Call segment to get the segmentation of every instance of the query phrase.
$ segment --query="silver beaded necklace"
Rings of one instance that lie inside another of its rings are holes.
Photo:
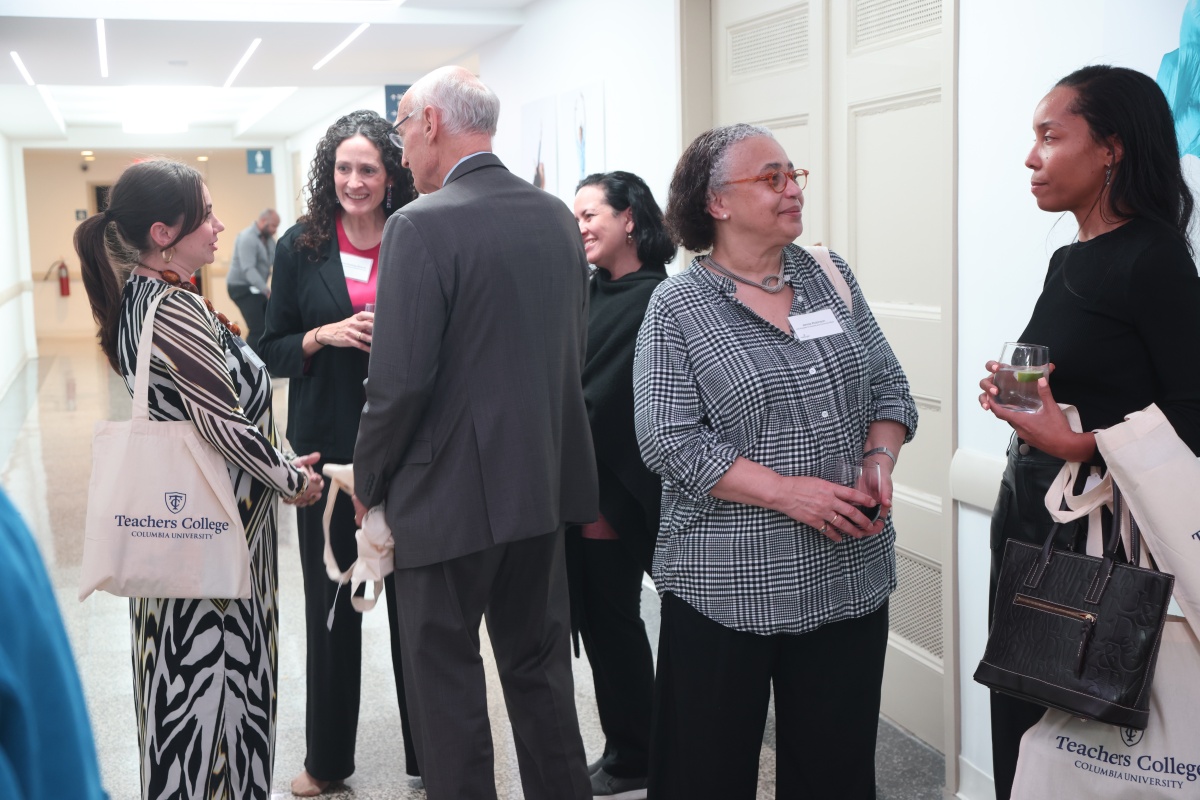
[[[769,275],[763,278],[761,282],[748,279],[737,274],[718,263],[708,254],[702,258],[702,262],[709,266],[721,274],[733,280],[759,289],[770,294],[777,294],[787,285],[784,279],[784,265],[783,254],[781,253],[778,273]]]

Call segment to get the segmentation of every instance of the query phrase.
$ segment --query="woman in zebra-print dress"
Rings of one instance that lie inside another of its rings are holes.
[[[154,320],[149,402],[151,420],[193,420],[200,435],[224,455],[247,536],[252,570],[252,591],[250,600],[131,598],[132,652],[143,800],[237,800],[269,797],[273,762],[277,666],[277,498],[303,506],[319,498],[322,481],[309,467],[320,454],[293,459],[278,450],[271,409],[270,377],[259,360],[198,296],[171,286],[213,260],[222,225],[213,214],[208,192],[198,171],[177,162],[157,159],[130,166],[112,188],[108,210],[82,223],[74,236],[102,348],[132,394],[139,336],[151,300],[166,292]]]

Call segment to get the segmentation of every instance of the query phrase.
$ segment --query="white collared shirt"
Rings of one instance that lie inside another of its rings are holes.
[[[469,159],[482,154],[492,152],[490,151],[478,151],[463,157],[448,171],[443,180],[442,185],[444,187],[449,177],[457,168],[459,166]]]

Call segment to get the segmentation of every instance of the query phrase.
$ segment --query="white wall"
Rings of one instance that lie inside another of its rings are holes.
[[[288,139],[283,150],[272,149],[272,164],[276,179],[276,208],[281,218],[279,230],[280,235],[296,222],[292,201],[306,186],[309,170],[317,145],[328,129],[338,118],[357,110],[373,110],[381,115],[385,115],[385,96],[384,87],[380,86],[377,90],[354,98],[348,98],[346,105],[320,122],[301,131]],[[293,154],[299,152],[302,169],[298,185],[292,173]]]
[[[31,288],[28,278],[28,250],[20,244],[27,238],[17,232],[26,230],[23,210],[24,183],[19,148],[12,145],[6,137],[0,135],[0,338],[5,344],[0,350],[0,397],[2,397],[27,359],[36,355],[36,343],[33,331]]]
[[[1032,110],[1058,79],[1086,63],[1114,63],[1156,75],[1162,55],[1176,48],[1185,0],[1157,0],[1151,3],[1114,0],[1010,0],[1004,3],[959,2],[959,141],[958,316],[960,323],[958,347],[958,465],[963,455],[1002,459],[1010,430],[977,407],[984,361],[998,357],[1002,342],[1016,339],[1024,328],[1041,287],[1051,253],[1076,235],[1075,220],[1039,211],[1029,191],[1029,170],[1022,165],[1032,141]],[[990,796],[991,758],[987,691],[970,679],[986,642],[989,509],[959,505],[959,577],[963,795],[974,800]]]
[[[677,0],[612,0],[599,5],[568,0],[538,0],[525,8],[526,21],[519,29],[484,46],[479,53],[480,76],[501,99],[501,112],[494,150],[510,169],[524,176],[520,160],[522,106],[602,82],[605,105],[605,170],[627,170],[646,180],[660,206],[664,206],[671,173],[681,152]]]

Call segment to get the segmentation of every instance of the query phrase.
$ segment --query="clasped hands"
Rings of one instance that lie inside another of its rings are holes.
[[[874,524],[854,506],[875,507],[875,499],[864,492],[819,478],[794,476],[790,477],[781,476],[783,501],[775,508],[793,519],[812,527],[834,542],[840,542],[846,537],[861,539],[876,535],[882,531],[892,506],[891,460],[885,456],[878,459],[881,465],[880,505],[884,507]]]
[[[324,479],[322,475],[312,469],[312,465],[317,463],[320,459],[320,452],[314,452],[309,454],[295,458],[291,463],[307,476],[308,482],[304,491],[295,497],[283,499],[285,503],[299,507],[307,507],[319,501],[323,493],[324,487]]]
[[[375,313],[370,311],[360,311],[338,322],[322,325],[315,336],[317,343],[323,346],[351,347],[370,353],[373,334],[373,324]]]

